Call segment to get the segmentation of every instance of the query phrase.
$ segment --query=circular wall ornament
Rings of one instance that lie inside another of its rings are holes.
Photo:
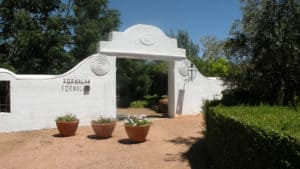
[[[139,39],[142,45],[143,44],[145,46],[151,46],[155,44],[155,41],[153,37],[149,34],[143,34]]]
[[[190,66],[190,65],[189,61],[185,60],[183,61],[181,61],[179,66],[178,69],[179,73],[183,76],[185,77],[189,75],[188,69]]]
[[[103,55],[100,55],[99,53],[99,55],[92,59],[90,67],[93,73],[94,73],[98,76],[102,76],[109,72],[109,71],[111,67],[111,65],[107,57]]]

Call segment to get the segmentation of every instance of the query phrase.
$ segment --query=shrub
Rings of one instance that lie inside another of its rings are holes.
[[[148,103],[147,107],[152,107],[156,105],[157,105],[159,98],[160,97],[156,94],[152,95],[148,95],[144,96],[144,101],[145,99]]]
[[[135,108],[140,108],[147,107],[149,105],[148,101],[144,100],[136,100],[138,101],[134,101],[130,103],[130,107]]]
[[[162,99],[168,98],[168,95],[162,95],[161,98]]]
[[[207,126],[206,139],[208,150],[211,156],[212,164],[213,164],[212,168],[219,169],[300,169],[300,113],[284,107],[258,106],[254,107],[246,106],[233,106],[231,107],[217,106],[215,107],[206,107],[206,120]]]
[[[144,96],[144,99],[147,100],[156,100],[160,97],[156,94],[152,95],[148,95]]]
[[[77,120],[77,118],[75,114],[65,114],[67,115],[59,116],[56,118],[56,122],[71,122]]]
[[[100,116],[98,119],[94,120],[92,120],[92,122],[97,123],[111,123],[116,121],[116,119],[112,118],[108,118]]]
[[[128,116],[125,120],[125,125],[132,126],[140,126],[149,125],[153,123],[148,119],[146,119],[148,118],[144,115],[137,116],[136,115],[132,116]]]

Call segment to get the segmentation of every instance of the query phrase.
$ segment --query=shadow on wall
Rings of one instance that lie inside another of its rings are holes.
[[[184,96],[185,90],[184,89],[180,89],[179,91],[177,103],[176,110],[177,115],[182,115],[183,106]]]

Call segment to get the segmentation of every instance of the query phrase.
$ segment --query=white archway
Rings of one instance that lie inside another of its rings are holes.
[[[171,117],[175,117],[176,113],[176,98],[175,94],[177,90],[176,82],[175,69],[175,61],[178,61],[186,59],[186,53],[185,49],[178,48],[176,39],[169,38],[165,33],[158,28],[153,26],[138,24],[140,25],[135,25],[129,28],[123,32],[112,32],[109,37],[109,41],[100,41],[98,49],[98,53],[107,55],[111,57],[124,58],[144,59],[149,60],[153,60],[168,61],[168,101],[169,99],[168,108],[168,115]]]

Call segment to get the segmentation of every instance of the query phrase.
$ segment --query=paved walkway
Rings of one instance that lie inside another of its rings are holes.
[[[0,168],[3,169],[190,169],[188,161],[184,158],[183,154],[187,152],[192,144],[198,139],[202,137],[203,125],[204,125],[203,118],[201,115],[172,119],[164,118],[154,120],[149,132],[147,141],[139,144],[129,144],[126,133],[122,122],[118,122],[112,138],[101,140],[93,138],[93,132],[90,126],[79,128],[76,136],[68,137],[57,137],[57,129],[34,131],[30,132],[4,133],[0,134]]]

